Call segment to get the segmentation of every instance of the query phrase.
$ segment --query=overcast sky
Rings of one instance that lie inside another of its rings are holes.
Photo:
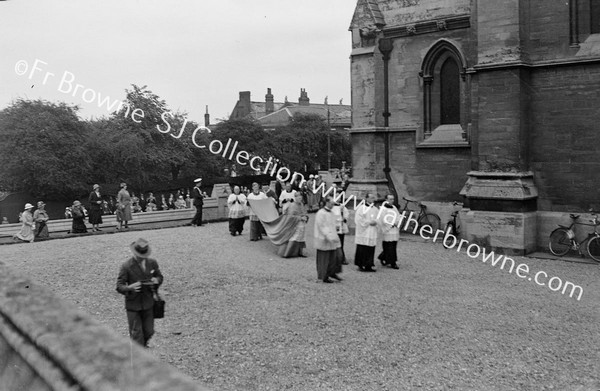
[[[185,111],[192,120],[203,121],[205,106],[209,106],[212,122],[230,114],[238,98],[239,91],[251,91],[253,100],[263,102],[267,87],[271,87],[276,101],[297,101],[301,88],[305,88],[312,103],[322,103],[326,95],[330,103],[350,103],[350,64],[351,38],[348,29],[356,2],[352,0],[220,0],[216,1],[196,0],[9,0],[0,2],[0,109],[5,108],[13,99],[22,98],[62,101],[79,105],[81,117],[108,115],[107,108],[98,108],[97,95],[122,100],[131,84],[144,85],[165,100],[171,109]],[[96,101],[88,103],[83,100],[82,88],[74,92],[77,83],[90,90],[85,97],[88,102],[96,95]],[[31,74],[36,59],[40,69]],[[75,81],[61,83],[63,77]],[[44,85],[44,78],[47,72],[54,74],[48,76]]]

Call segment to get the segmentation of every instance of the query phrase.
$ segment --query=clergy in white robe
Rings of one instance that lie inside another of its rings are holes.
[[[356,246],[355,259],[355,263],[359,268],[360,271],[373,272],[375,247],[377,242],[377,236],[378,232],[377,221],[378,209],[374,204],[375,198],[372,193],[367,193],[364,205],[359,206],[355,213],[355,240]]]

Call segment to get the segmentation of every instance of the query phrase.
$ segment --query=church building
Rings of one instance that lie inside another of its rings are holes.
[[[461,214],[464,238],[474,243],[508,253],[525,254],[547,246],[549,232],[559,223],[570,224],[569,212],[584,212],[591,208],[600,209],[600,30],[600,0],[547,1],[543,0],[358,0],[350,26],[352,44],[351,70],[353,177],[349,192],[361,196],[371,190],[381,199],[390,191],[400,200],[404,197],[420,200],[441,217],[443,225],[450,217],[452,201],[465,202]]]

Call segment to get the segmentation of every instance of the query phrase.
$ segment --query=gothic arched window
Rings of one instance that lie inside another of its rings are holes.
[[[428,139],[438,129],[442,129],[446,132],[450,131],[454,133],[456,142],[461,143],[466,140],[466,131],[467,119],[465,115],[468,111],[465,107],[467,102],[466,95],[467,90],[465,72],[466,66],[464,58],[460,52],[453,44],[446,40],[440,40],[429,50],[423,61],[421,73],[423,80],[423,139]]]
[[[448,57],[441,66],[440,75],[440,124],[460,124],[460,78],[458,65],[452,57]]]

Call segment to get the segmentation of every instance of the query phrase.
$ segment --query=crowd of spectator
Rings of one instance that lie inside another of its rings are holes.
[[[74,200],[72,205],[65,207],[64,218],[72,220],[72,228],[68,233],[84,233],[88,232],[85,220],[87,218],[93,232],[101,231],[102,216],[109,215],[116,215],[118,224],[117,229],[128,228],[128,221],[133,219],[132,214],[166,210],[189,209],[194,207],[191,189],[182,188],[173,192],[157,194],[150,192],[142,193],[128,192],[126,183],[121,183],[119,192],[116,196],[103,194],[99,185],[95,184],[85,204],[78,200]],[[273,189],[270,185],[264,185],[258,191],[273,200],[280,214],[285,214],[288,208],[295,202],[300,203],[306,208],[306,212],[316,211],[323,206],[321,191],[313,192],[313,189],[318,189],[324,182],[320,175],[311,175],[302,183],[300,175],[290,182],[276,181]],[[48,238],[48,232],[47,223],[49,218],[43,201],[38,201],[36,211],[32,204],[27,203],[24,211],[19,214],[19,221],[22,225],[21,230],[13,236],[16,241],[31,242]],[[345,191],[349,183],[349,177],[344,173],[334,186],[341,190]],[[251,195],[253,191],[245,186],[236,186],[235,193],[245,198]],[[237,219],[247,216],[252,216],[244,202],[243,208],[237,211]],[[243,226],[236,228],[232,224],[232,234],[240,233]],[[243,225],[243,219],[236,222]],[[5,217],[2,223],[7,223]],[[202,196],[207,197],[206,192]]]
[[[127,222],[133,219],[131,214],[165,210],[188,209],[193,207],[189,189],[182,188],[174,192],[160,194],[157,198],[152,192],[142,193],[138,196],[133,192],[128,192],[126,183],[121,183],[121,189],[116,196],[102,194],[99,184],[95,184],[87,200],[87,206],[79,200],[74,200],[72,205],[65,207],[64,218],[72,220],[72,226],[69,233],[88,233],[85,218],[92,226],[92,232],[101,231],[102,216],[109,215],[116,215],[118,224],[117,229],[128,228]],[[31,242],[45,239],[49,237],[47,225],[49,218],[44,201],[38,201],[36,210],[33,204],[27,203],[23,211],[19,213],[18,219],[22,226],[19,232],[13,236],[14,241]],[[4,217],[2,223],[8,225],[8,219]]]

